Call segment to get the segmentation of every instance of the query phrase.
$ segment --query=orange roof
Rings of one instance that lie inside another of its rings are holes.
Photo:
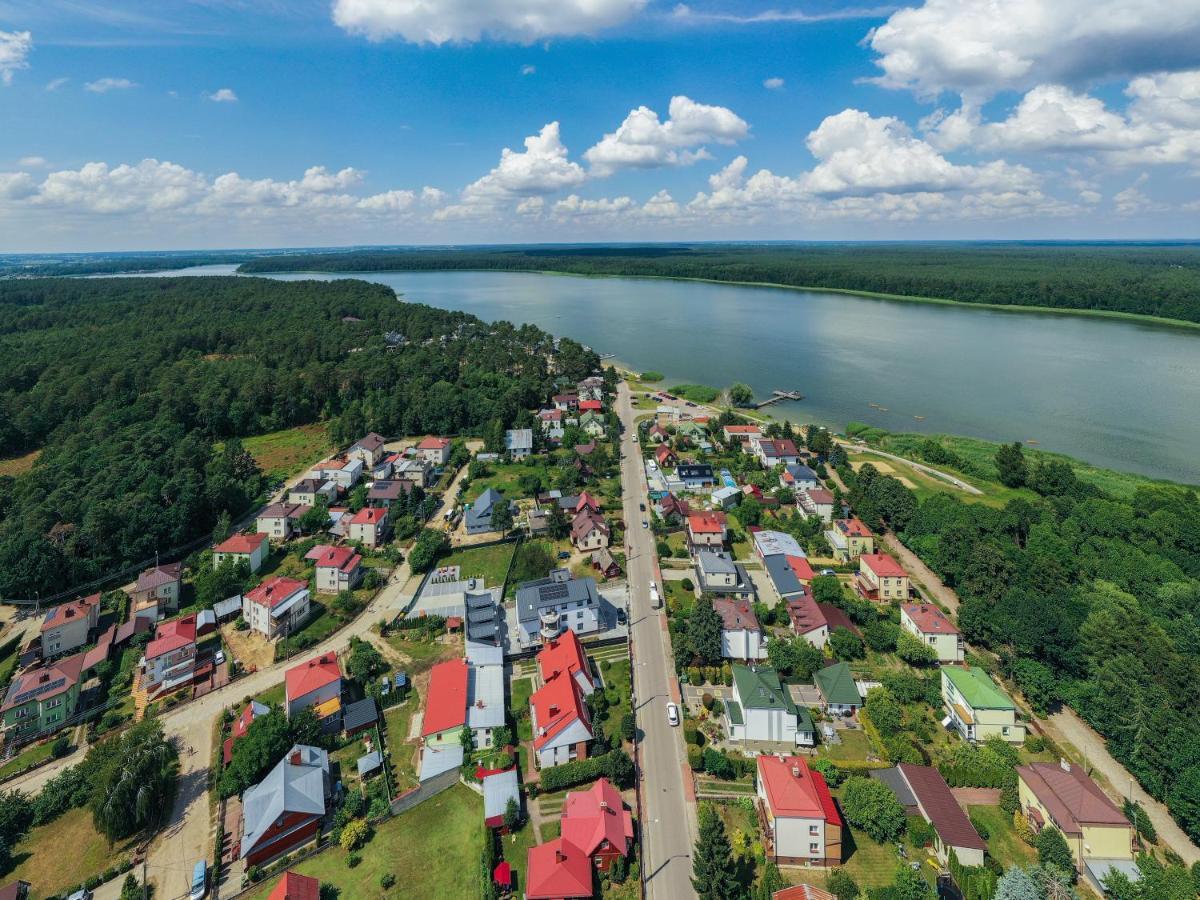
[[[298,874],[287,870],[268,897],[268,900],[318,900],[320,891],[320,883],[318,879]]]
[[[688,513],[688,529],[694,533],[723,533],[726,521],[724,513],[704,511],[696,511]]]
[[[885,554],[876,553],[872,554],[863,554],[859,557],[860,565],[864,565],[880,577],[907,577],[909,573],[893,558]]]
[[[591,898],[593,894],[593,879],[590,858],[579,848],[560,837],[528,849],[524,895],[527,900],[573,900],[577,898]]]
[[[261,547],[269,540],[265,533],[256,533],[254,534],[236,534],[214,547],[214,552],[233,554],[250,554]]]
[[[423,450],[432,449],[440,450],[445,448],[450,445],[451,441],[449,438],[437,437],[428,437],[417,443],[417,449]]]
[[[424,713],[422,735],[428,737],[467,724],[468,667],[466,661],[460,658],[445,661],[434,666],[430,672],[430,678]]]
[[[252,602],[272,609],[291,597],[299,591],[308,587],[306,582],[283,576],[275,576],[265,581],[257,587],[246,593],[245,597]]]
[[[780,758],[772,756],[760,756],[757,761],[758,773],[766,794],[768,804],[774,816],[823,819],[832,824],[840,825],[841,821],[822,776],[810,769],[806,759],[798,756]]]
[[[41,632],[63,625],[69,621],[88,618],[91,608],[99,603],[100,593],[56,606],[47,613],[41,626]]]
[[[954,635],[959,634],[959,630],[951,623],[940,609],[929,604],[919,603],[902,605],[903,611],[922,633],[936,633]]]
[[[350,520],[351,524],[365,524],[378,525],[386,519],[388,512],[387,508],[362,508]]]
[[[335,568],[344,572],[352,572],[363,558],[350,547],[326,545],[319,545],[314,547],[305,555],[305,559],[313,561],[317,568]]]
[[[799,581],[806,584],[812,582],[814,578],[814,573],[809,562],[806,558],[792,555],[786,555],[785,558],[789,566]]]
[[[723,430],[729,434],[756,434],[761,432],[760,428],[755,425],[726,425]]]
[[[286,696],[289,701],[298,699],[342,678],[336,655],[332,650],[289,669],[285,674]]]
[[[842,532],[848,536],[855,537],[872,537],[872,532],[861,520],[856,517],[852,517],[848,519],[837,520],[835,524]]]

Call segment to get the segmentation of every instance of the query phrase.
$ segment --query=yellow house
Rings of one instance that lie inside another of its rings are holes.
[[[991,736],[998,736],[1007,742],[1022,744],[1025,738],[1025,727],[1016,721],[1016,708],[1013,702],[981,668],[947,666],[942,668],[942,696],[947,714],[945,724],[954,726],[966,740],[974,742],[982,741]]]
[[[859,518],[854,517],[847,519],[836,519],[824,533],[831,548],[834,558],[841,562],[851,562],[861,555],[874,553],[875,549],[873,533]]]
[[[1061,764],[1037,763],[1018,767],[1018,790],[1021,809],[1036,830],[1051,826],[1061,831],[1071,849],[1077,868],[1083,872],[1087,860],[1132,860],[1134,856],[1134,829],[1118,807],[1084,772],[1065,761]]]

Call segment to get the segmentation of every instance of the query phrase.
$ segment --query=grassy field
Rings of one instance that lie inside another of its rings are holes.
[[[52,751],[53,740],[45,743],[27,748],[15,756],[0,768],[0,778],[6,777],[22,770],[49,757]]]
[[[407,742],[407,738],[413,714],[420,706],[420,701],[414,689],[405,702],[384,711],[384,718],[386,725],[386,742],[391,758],[396,789],[401,792],[416,786],[418,782],[415,764],[415,745]]]
[[[106,838],[93,827],[91,811],[78,808],[70,810],[52,823],[31,829],[26,838],[13,849],[14,868],[4,876],[6,882],[22,880],[32,883],[30,897],[35,899],[60,894],[115,865],[130,850],[137,838],[111,848]]]
[[[14,637],[0,644],[0,686],[6,685],[19,660],[20,649],[18,637]]]
[[[387,894],[380,886],[381,876],[390,873],[397,879],[393,896],[424,897],[473,897],[478,895],[479,861],[482,845],[482,798],[463,785],[456,786],[377,826],[373,837],[361,852],[361,864],[351,869],[347,864],[347,853],[335,847],[297,864],[292,870],[333,885],[339,889],[339,900],[374,900]],[[264,880],[261,889],[247,895],[247,900],[260,900],[268,895],[278,881],[276,877]]]
[[[42,451],[38,449],[24,455],[0,460],[0,476],[10,476],[15,477],[29,471],[33,466]]]
[[[1016,833],[1011,816],[1005,813],[999,806],[975,805],[968,808],[969,816],[985,827],[989,835],[987,841],[989,854],[1006,869],[1014,865],[1024,865],[1036,862],[1037,854],[1033,848],[1023,842]]]
[[[508,463],[493,461],[487,463],[488,474],[472,480],[466,494],[468,500],[473,501],[489,487],[494,488],[510,500],[515,500],[530,496],[528,492],[523,490],[518,484],[522,475],[536,475],[540,478],[543,488],[547,488],[552,484],[546,458],[534,456],[524,461]]]
[[[483,577],[486,587],[501,586],[507,573],[516,546],[515,542],[488,546],[460,548],[438,560],[437,566],[448,566],[457,565],[461,567],[461,575],[465,578]]]
[[[840,744],[822,745],[819,751],[820,755],[825,756],[834,761],[845,760],[865,760],[870,752],[870,742],[864,731],[860,729],[852,730],[842,729],[837,732],[842,739]]]
[[[538,843],[537,828],[528,819],[516,834],[502,835],[499,840],[503,859],[511,865],[514,876],[514,887],[516,896],[520,896],[526,885],[527,855],[529,849]]]
[[[260,703],[270,706],[282,706],[285,698],[285,684],[281,681],[280,683],[259,694],[255,697]]]
[[[461,644],[455,640],[447,642],[432,640],[414,640],[406,636],[404,631],[390,632],[384,640],[391,647],[406,658],[406,671],[411,681],[414,676],[427,670],[442,659],[460,656],[462,651]]]
[[[614,747],[621,743],[620,730],[622,717],[630,711],[631,694],[630,664],[628,659],[609,660],[607,669],[600,669],[610,703],[615,696],[620,701],[609,706],[606,719],[603,724],[605,733]]]
[[[269,475],[286,478],[296,474],[305,466],[321,459],[335,448],[324,425],[312,424],[242,439],[243,443],[263,471]]]
[[[525,741],[532,740],[532,727],[528,715],[521,719],[521,713],[528,713],[529,699],[533,691],[534,681],[532,677],[516,678],[511,682],[509,710],[512,717],[517,723],[517,736],[519,740]]]

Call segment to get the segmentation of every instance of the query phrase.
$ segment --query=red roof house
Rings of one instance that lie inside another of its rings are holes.
[[[654,458],[660,467],[665,466],[677,460],[676,453],[666,444],[662,444],[655,448]]]
[[[546,644],[536,657],[540,676],[544,684],[561,675],[565,675],[576,680],[586,696],[594,691],[594,684],[591,674],[591,669],[579,638],[572,629],[566,629],[563,633]]]
[[[276,886],[268,896],[268,900],[318,900],[320,891],[320,883],[318,879],[298,874],[287,870]]]
[[[307,583],[296,579],[283,576],[277,576],[269,579],[245,594],[245,600],[273,609],[290,598],[296,591],[307,588]]]
[[[582,412],[588,411],[601,412],[603,408],[602,402],[598,400],[583,400],[579,402],[579,410]]]
[[[535,750],[542,766],[556,765],[575,759],[587,758],[587,744],[593,736],[589,714],[583,698],[583,691],[578,680],[571,678],[553,677],[531,695],[530,700]]]
[[[769,828],[766,836],[768,857],[777,862],[801,865],[837,865],[841,863],[842,846],[842,819],[826,783],[820,773],[810,768],[806,759],[799,756],[784,757],[760,756],[757,761],[758,795]]]
[[[245,736],[250,725],[256,718],[269,712],[269,707],[256,701],[250,701],[232,724],[229,737],[224,740],[222,747],[224,764],[228,765],[231,761],[233,748],[236,741]]]
[[[560,837],[528,849],[524,894],[526,900],[570,900],[593,897],[593,876],[588,857],[579,848]]]
[[[586,790],[569,792],[566,796],[561,822],[561,837],[584,852],[585,856],[591,858],[599,871],[607,871],[615,858],[626,856],[632,844],[634,832],[631,813],[625,806],[617,789],[605,778],[601,778]]]
[[[431,671],[423,721],[422,736],[427,739],[435,738],[440,735],[456,738],[467,720],[467,703],[469,672],[466,661],[460,658],[445,661],[434,666]]]
[[[321,718],[326,718],[322,713],[327,711],[331,714],[340,710],[332,709],[333,700],[340,700],[342,677],[336,655],[332,650],[289,669],[285,675],[286,710],[289,716],[309,707],[315,708]]]

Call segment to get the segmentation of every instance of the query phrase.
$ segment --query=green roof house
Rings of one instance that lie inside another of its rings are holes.
[[[974,667],[947,666],[942,668],[942,696],[947,715],[942,724],[948,727],[952,726],[968,741],[981,741],[993,735],[1016,744],[1024,743],[1025,727],[1016,722],[1016,706],[984,670]]]
[[[814,681],[822,697],[824,705],[828,712],[837,715],[853,715],[862,705],[862,699],[848,663],[841,662],[814,672]]]
[[[593,411],[588,410],[579,418],[579,425],[586,433],[595,438],[601,438],[605,436],[606,432],[605,421],[603,416]]]
[[[733,698],[726,703],[726,729],[732,741],[779,742],[794,746],[805,739],[805,733],[798,728],[799,713],[787,690],[772,667],[734,665],[732,669],[733,677]],[[812,741],[812,722],[808,721],[807,741]]]

